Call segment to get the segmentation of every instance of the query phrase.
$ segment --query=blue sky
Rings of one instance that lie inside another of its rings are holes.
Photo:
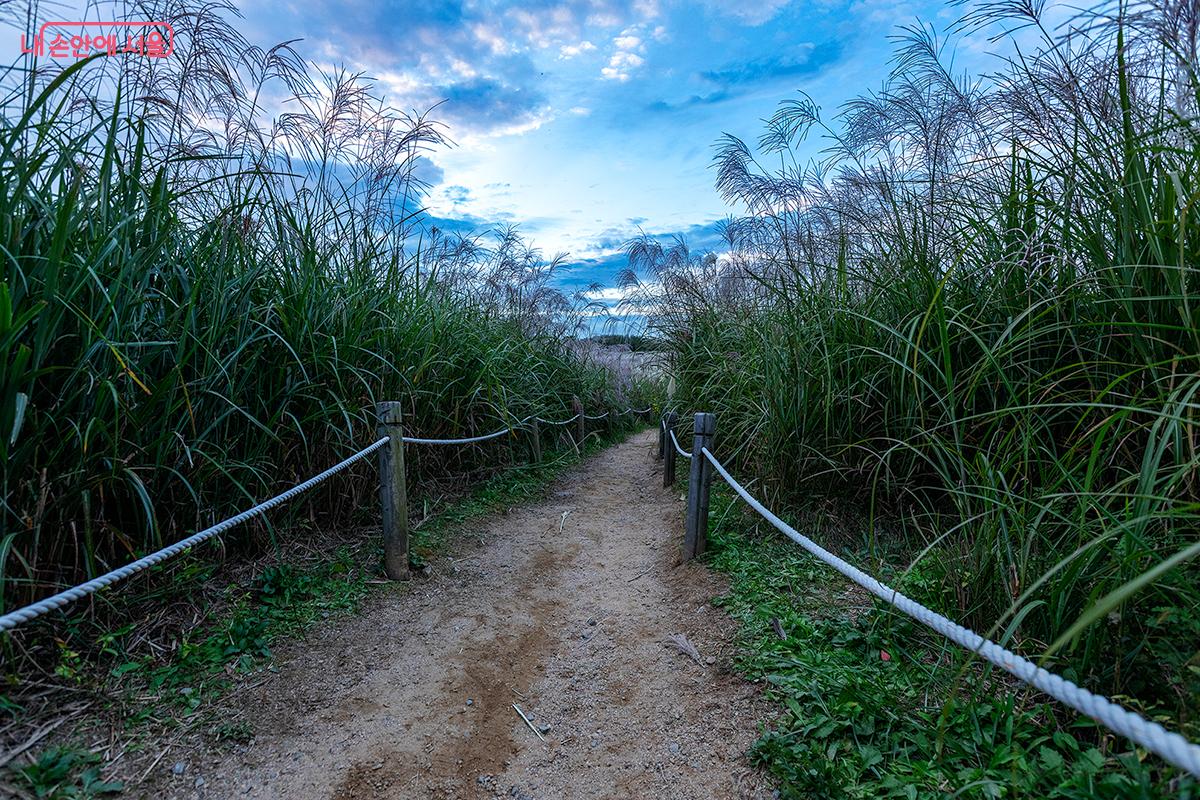
[[[685,233],[696,245],[714,244],[712,225],[730,212],[713,189],[712,145],[724,131],[753,139],[778,102],[801,89],[815,98],[828,118],[850,96],[881,86],[896,25],[923,20],[945,27],[957,13],[939,1],[831,0],[681,3],[664,0],[571,0],[564,2],[434,2],[346,0],[262,0],[241,5],[257,42],[303,37],[301,51],[317,63],[342,64],[374,76],[391,104],[420,111],[434,105],[456,146],[432,154],[430,213],[447,227],[484,229],[497,224],[515,224],[547,254],[571,253],[560,281],[568,288],[611,282],[622,261],[620,246],[640,229],[653,234]]]
[[[945,31],[962,10],[938,0],[699,0],[585,0],[505,2],[498,0],[237,0],[247,38],[262,46],[296,38],[301,55],[324,68],[343,66],[375,78],[379,92],[395,107],[422,112],[432,107],[456,145],[433,152],[422,173],[432,184],[427,204],[431,220],[445,229],[482,232],[499,225],[515,225],[548,256],[570,253],[557,281],[569,291],[597,283],[610,285],[624,262],[621,246],[641,230],[654,235],[683,234],[695,248],[719,247],[715,224],[732,212],[715,193],[710,165],[713,143],[726,131],[753,141],[778,103],[802,90],[814,98],[828,121],[846,99],[882,86],[897,26],[925,22]],[[976,41],[959,50],[958,68],[977,67],[987,47]],[[15,50],[15,34],[0,44],[0,55]],[[817,138],[806,145],[815,154],[823,145]]]

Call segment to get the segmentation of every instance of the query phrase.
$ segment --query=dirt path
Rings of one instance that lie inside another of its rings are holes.
[[[327,626],[307,641],[278,653],[279,672],[262,685],[240,693],[238,702],[257,735],[244,749],[174,754],[165,760],[144,796],[204,797],[377,798],[755,798],[773,795],[764,779],[743,756],[767,713],[755,689],[728,671],[733,623],[708,603],[722,588],[717,578],[700,566],[677,566],[683,508],[678,496],[661,488],[661,470],[652,457],[654,432],[646,432],[585,462],[550,487],[548,500],[499,515],[469,534],[473,542],[434,563],[435,576],[404,593],[388,596],[358,617]],[[684,633],[702,655],[700,665],[662,644],[669,634]],[[515,702],[544,733],[544,744],[515,713]]]

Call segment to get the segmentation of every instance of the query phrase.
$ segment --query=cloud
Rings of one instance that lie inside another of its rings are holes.
[[[734,95],[725,90],[718,90],[705,95],[694,95],[684,100],[673,103],[663,100],[656,101],[647,105],[647,110],[653,112],[673,112],[695,107],[716,104],[732,98]]]
[[[705,0],[704,5],[709,9],[723,16],[730,17],[745,25],[752,26],[759,26],[773,19],[780,10],[787,6],[790,0],[756,0],[752,2],[731,3],[724,0]]]
[[[604,302],[618,302],[627,298],[633,294],[636,290],[635,288],[609,287],[605,287],[582,292],[581,295],[588,300]]]
[[[412,174],[414,178],[430,188],[441,184],[444,180],[444,169],[427,156],[418,156],[415,161]]]
[[[629,79],[632,71],[644,63],[644,58],[634,53],[623,51],[618,51],[612,55],[607,67],[601,69],[601,74],[604,78],[618,80],[623,82]]]
[[[840,58],[842,53],[841,41],[831,40],[821,44],[805,43],[793,48],[793,53],[776,55],[728,65],[719,69],[700,72],[700,78],[724,88],[750,84],[761,84],[773,80],[814,74]]]
[[[445,186],[441,193],[446,199],[455,204],[467,202],[470,198],[470,191],[467,187],[459,185]]]
[[[545,96],[539,90],[506,83],[498,79],[480,76],[472,79],[448,84],[435,88],[430,95],[446,102],[439,109],[439,115],[455,129],[494,134],[526,128],[533,123],[535,129],[548,117],[548,108]]]
[[[629,27],[643,24],[659,15],[657,0],[530,0],[481,3],[473,0],[306,0],[303,4],[280,0],[251,4],[245,10],[249,25],[268,31],[286,30],[302,37],[330,63],[342,63],[377,78],[391,105],[423,111],[444,100],[436,116],[451,125],[451,137],[489,137],[526,133],[552,118],[540,85],[545,85],[545,57],[565,61],[599,50],[595,36],[642,39],[643,35]],[[624,41],[603,60],[614,79],[622,80],[641,64],[642,57],[632,41]]]
[[[601,69],[601,76],[606,79],[624,82],[629,80],[633,71],[644,64],[644,58],[638,54],[646,51],[641,34],[642,25],[628,28],[612,40],[615,49],[612,53],[607,66]]]
[[[596,46],[589,41],[584,40],[574,44],[560,46],[560,58],[567,59],[573,58],[581,54],[595,50]]]

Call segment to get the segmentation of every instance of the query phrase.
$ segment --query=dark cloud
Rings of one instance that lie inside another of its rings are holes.
[[[471,193],[468,188],[460,185],[447,186],[442,193],[453,203],[465,203],[470,197]]]
[[[591,25],[621,26],[634,16],[635,0],[524,0],[520,2],[479,2],[419,0],[310,0],[300,4],[246,9],[249,20],[269,29],[295,31],[323,51],[325,59],[354,65],[379,79],[381,89],[394,104],[423,111],[441,102],[435,116],[451,125],[450,135],[487,134],[532,124],[549,113],[543,90],[547,77],[530,56],[540,52],[556,53],[559,45],[576,43]],[[290,14],[286,24],[278,17]]]
[[[646,107],[649,112],[672,112],[695,107],[715,104],[729,99],[733,96],[729,91],[720,90],[704,95],[694,95],[685,100],[673,103],[662,100],[655,101]]]
[[[418,181],[428,187],[432,187],[441,184],[444,180],[444,170],[429,158],[424,156],[418,156],[415,161],[412,176]]]
[[[435,97],[445,102],[439,108],[439,115],[451,125],[452,129],[487,130],[521,125],[533,121],[546,106],[546,98],[540,91],[518,85],[510,85],[493,78],[478,77],[467,81],[448,84],[435,90]]]
[[[701,72],[700,77],[708,82],[724,87],[734,87],[750,84],[761,84],[776,80],[814,74],[841,57],[842,45],[840,41],[832,40],[812,47],[799,54],[772,56],[729,65],[719,69]]]

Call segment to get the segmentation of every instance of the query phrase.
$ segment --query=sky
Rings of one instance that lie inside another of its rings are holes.
[[[753,142],[778,104],[802,91],[813,98],[830,121],[845,100],[882,87],[898,26],[930,23],[945,31],[963,10],[940,0],[567,0],[448,0],[234,0],[243,15],[243,34],[261,47],[292,39],[302,56],[324,68],[345,67],[372,77],[386,102],[405,111],[432,112],[454,144],[431,152],[420,174],[431,183],[426,204],[430,222],[445,230],[474,233],[512,224],[548,258],[567,253],[555,282],[569,293],[596,284],[612,286],[617,272],[626,266],[622,245],[641,232],[657,236],[682,235],[694,249],[719,248],[716,225],[731,213],[714,188],[713,145],[726,132]],[[824,145],[818,135],[800,148],[815,156]],[[0,41],[0,56],[15,48],[16,35]],[[596,295],[615,303],[615,290]]]
[[[655,235],[683,234],[694,247],[715,246],[714,225],[732,212],[714,190],[713,143],[726,131],[752,140],[779,102],[804,90],[830,118],[844,100],[882,85],[896,25],[923,21],[948,26],[959,10],[926,0],[775,0],[676,2],[661,0],[492,1],[244,0],[241,6],[253,41],[304,38],[300,50],[317,63],[342,64],[374,77],[388,102],[406,110],[435,109],[455,146],[431,153],[429,215],[445,229],[483,231],[498,225],[514,225],[548,257],[568,253],[557,281],[569,291],[595,283],[611,285],[624,260],[621,246],[640,231]]]

